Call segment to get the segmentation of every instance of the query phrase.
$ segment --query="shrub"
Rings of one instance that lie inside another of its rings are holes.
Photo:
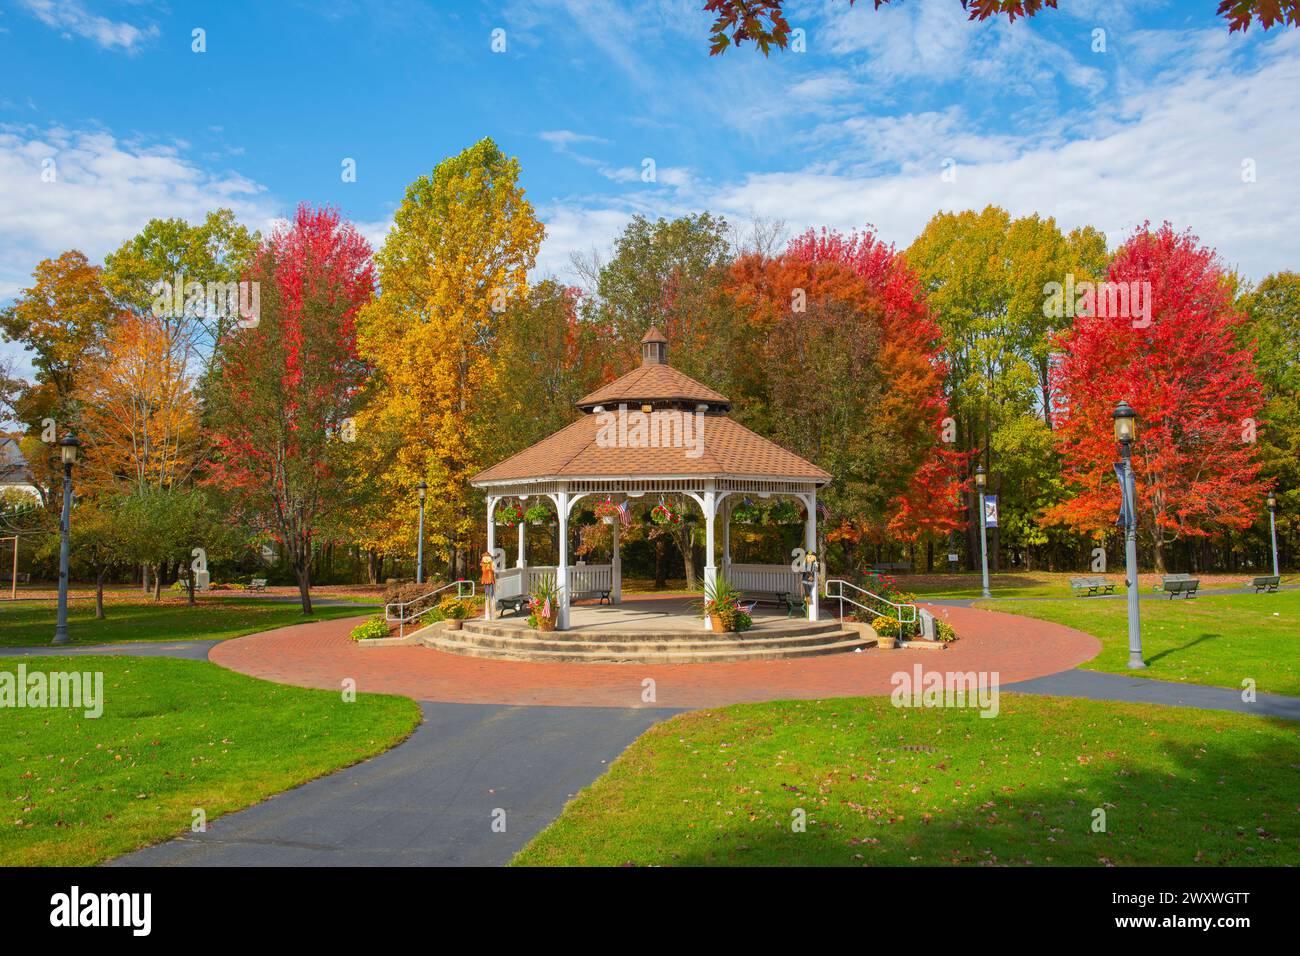
[[[388,625],[382,617],[375,617],[367,620],[356,627],[351,632],[351,638],[355,641],[384,638],[388,637],[389,632]]]
[[[955,630],[952,625],[945,621],[940,620],[936,620],[936,636],[939,641],[946,643],[956,641],[957,637]]]

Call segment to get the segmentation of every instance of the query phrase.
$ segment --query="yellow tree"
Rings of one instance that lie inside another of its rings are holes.
[[[519,163],[506,155],[487,137],[409,185],[378,260],[381,295],[358,316],[360,354],[376,367],[380,393],[358,417],[356,430],[372,456],[387,462],[384,479],[368,512],[381,523],[358,536],[365,543],[413,549],[417,502],[415,487],[421,479],[429,484],[426,518],[429,545],[451,563],[453,572],[463,573],[465,554],[475,527],[483,522],[468,479],[486,464],[494,438],[474,426],[476,409],[493,391],[495,334],[511,305],[526,294],[526,275],[533,265],[544,233],[519,183]]]

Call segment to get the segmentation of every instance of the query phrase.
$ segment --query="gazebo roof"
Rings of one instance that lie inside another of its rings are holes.
[[[824,484],[833,479],[829,473],[723,415],[731,406],[725,396],[667,365],[667,340],[653,326],[642,340],[642,365],[581,399],[577,404],[586,414],[554,434],[471,478],[474,486],[553,480],[668,478],[716,478],[776,480]],[[626,406],[626,416],[620,418],[620,406]],[[652,406],[648,415],[641,410],[644,405]]]
[[[702,440],[697,447],[631,447],[601,441],[601,432],[609,420],[598,414],[586,414],[556,433],[473,477],[472,485],[553,478],[557,479],[713,476],[764,479],[787,479],[823,484],[831,480],[830,474],[723,415],[702,416]],[[673,411],[652,412],[651,419],[681,414]]]

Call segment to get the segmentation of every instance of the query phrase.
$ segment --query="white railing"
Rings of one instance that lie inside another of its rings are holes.
[[[496,577],[495,597],[499,600],[512,600],[528,596],[540,586],[554,586],[558,569],[554,566],[530,566],[523,568],[513,568],[498,573]],[[613,569],[611,564],[596,565],[571,565],[568,570],[569,583],[568,590],[571,595],[612,591]]]
[[[793,598],[802,594],[801,576],[786,565],[738,564],[732,563],[726,573],[728,582],[742,591],[782,594]]]
[[[860,598],[869,598],[893,609],[900,625],[916,622],[918,611],[916,605],[895,603],[842,579],[827,579],[823,587],[823,594],[829,599],[838,599],[840,603],[839,616],[843,620],[845,602],[879,617],[891,616],[875,607],[862,603]],[[845,588],[851,589],[858,599],[843,592]],[[905,615],[905,611],[910,611],[910,615]]]
[[[462,579],[434,589],[410,601],[385,604],[385,622],[399,621],[399,637],[404,637],[405,622],[417,620],[437,607],[437,602],[430,603],[426,608],[410,614],[406,609],[429,600],[444,591],[456,588],[456,599],[472,598],[475,593],[475,585],[473,581]]]

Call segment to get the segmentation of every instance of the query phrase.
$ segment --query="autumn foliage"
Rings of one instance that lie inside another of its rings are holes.
[[[1214,253],[1188,232],[1177,232],[1167,223],[1154,231],[1144,225],[1117,251],[1107,272],[1110,282],[1150,282],[1152,309],[1150,321],[1123,316],[1082,316],[1058,339],[1062,355],[1053,375],[1065,478],[1072,497],[1047,513],[1046,520],[1085,530],[1113,527],[1119,506],[1119,490],[1111,464],[1119,457],[1113,435],[1113,409],[1122,398],[1139,414],[1138,438],[1134,448],[1141,531],[1155,549],[1158,567],[1163,567],[1162,546],[1185,536],[1197,537],[1250,525],[1257,515],[1264,492],[1254,441],[1260,427],[1261,391],[1250,352],[1237,344],[1237,331],[1245,317],[1234,308],[1232,287]]]

